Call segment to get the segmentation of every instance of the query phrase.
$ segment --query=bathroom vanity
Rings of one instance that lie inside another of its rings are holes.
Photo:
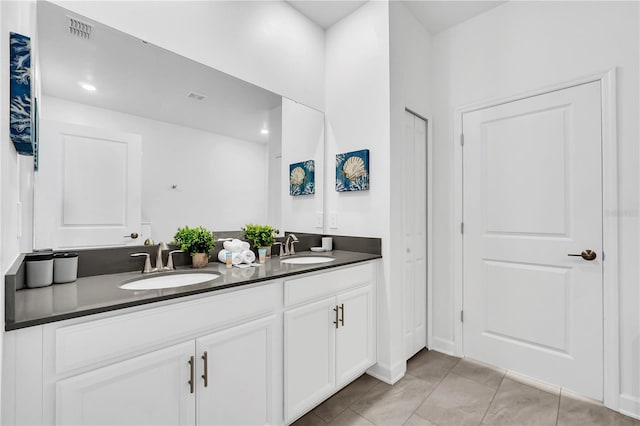
[[[265,265],[247,270],[227,269],[220,263],[206,268],[221,275],[211,282],[165,290],[130,291],[118,287],[140,272],[104,275],[79,279],[76,284],[77,306],[61,306],[53,291],[25,290],[16,293],[16,317],[5,338],[2,424],[225,424],[289,424],[359,376],[376,362],[376,278],[380,255],[340,251],[333,251],[334,261],[321,264],[285,264],[277,257],[270,258]]]

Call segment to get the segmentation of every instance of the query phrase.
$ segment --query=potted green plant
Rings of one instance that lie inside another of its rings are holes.
[[[274,243],[276,234],[280,231],[268,225],[247,224],[241,229],[243,232],[243,238],[251,242],[254,248],[266,248],[267,252],[267,257],[271,257],[271,247]]]
[[[192,266],[195,268],[201,268],[207,266],[210,253],[215,245],[216,238],[214,234],[202,226],[195,228],[190,228],[186,226],[183,228],[179,228],[174,237],[173,244],[179,245],[180,249],[190,254],[192,258]]]

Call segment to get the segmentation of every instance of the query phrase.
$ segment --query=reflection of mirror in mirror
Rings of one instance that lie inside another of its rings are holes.
[[[282,97],[273,93],[46,2],[38,2],[39,65],[41,80],[40,166],[35,176],[34,223],[34,247],[79,247],[139,244],[149,237],[157,241],[170,241],[177,227],[202,225],[212,230],[236,230],[247,223],[265,223],[282,229],[288,225],[282,221],[282,200],[289,196],[283,171],[289,164],[282,164],[282,137],[283,121],[307,114],[308,108],[301,105],[283,118]],[[86,37],[78,37],[68,32],[71,17],[92,27]],[[314,145],[308,151],[322,167],[323,139],[316,137],[307,139]],[[322,194],[315,193],[308,204],[321,211]],[[319,231],[311,214],[306,232]],[[322,128],[323,114],[311,109],[319,123]],[[297,135],[289,134],[290,145],[296,145]],[[133,233],[141,234],[137,241],[127,237]]]

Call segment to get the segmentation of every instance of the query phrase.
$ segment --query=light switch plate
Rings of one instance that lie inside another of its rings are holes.
[[[337,213],[335,212],[330,212],[329,215],[329,228],[332,229],[336,229],[338,228],[337,221]]]
[[[323,228],[323,212],[316,212],[315,223],[315,227],[318,228]]]

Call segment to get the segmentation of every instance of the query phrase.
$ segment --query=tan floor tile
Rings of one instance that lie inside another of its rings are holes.
[[[561,394],[560,405],[557,426],[634,426],[638,424],[636,420],[611,410],[601,405],[578,399]]]
[[[292,424],[292,426],[323,426],[327,423],[314,413],[310,412],[302,417]]]
[[[495,393],[495,389],[452,373],[445,378],[425,401],[416,411],[417,414],[433,423],[441,426],[452,425],[458,426],[465,425],[479,425]]]
[[[508,378],[504,378],[484,419],[482,424],[491,425],[516,425],[523,426],[534,425],[539,426],[556,424],[559,400],[559,396],[531,387]]]
[[[382,382],[366,374],[364,374],[313,410],[313,412],[325,421],[330,422],[350,406],[359,400],[370,390],[377,384]]]
[[[434,424],[416,414],[413,414],[404,424],[404,426],[435,426]]]
[[[376,426],[366,419],[356,413],[350,409],[346,409],[328,425],[335,426]]]
[[[363,398],[351,406],[351,409],[374,423],[381,426],[394,425],[402,425],[412,415],[414,411],[424,400],[434,387],[434,385],[411,376],[406,376],[393,386],[383,383],[381,383],[372,388]]]
[[[473,360],[463,359],[451,370],[451,372],[484,385],[497,389],[501,382],[507,370],[499,369]]]
[[[436,385],[441,381],[458,362],[460,359],[434,351],[423,350],[410,359],[407,363],[407,374],[411,375]]]

